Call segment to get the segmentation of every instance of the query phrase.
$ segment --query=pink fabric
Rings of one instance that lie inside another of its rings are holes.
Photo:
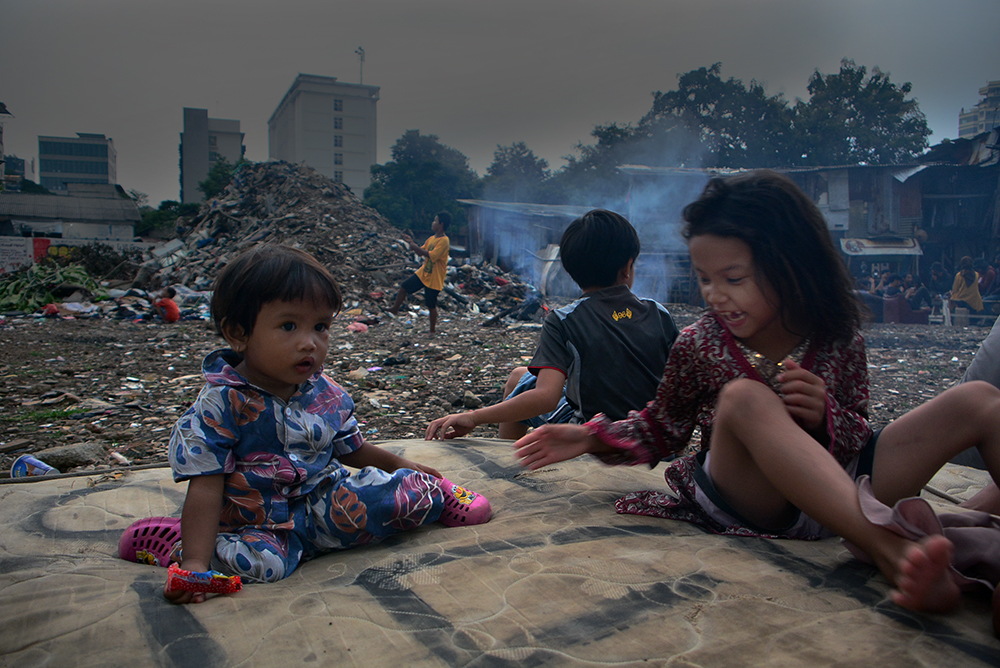
[[[910,540],[918,540],[930,535],[943,535],[953,543],[952,578],[964,590],[984,587],[993,591],[1000,581],[1000,519],[987,513],[974,511],[936,515],[928,502],[918,496],[899,500],[892,509],[877,500],[873,494],[868,476],[862,476],[858,481],[859,498],[862,511],[868,520]],[[873,563],[864,552],[846,540],[844,544],[856,558],[867,563]]]

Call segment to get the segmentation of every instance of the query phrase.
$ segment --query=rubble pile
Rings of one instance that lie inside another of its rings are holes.
[[[222,194],[207,202],[182,235],[183,248],[173,256],[155,261],[137,279],[137,287],[180,285],[199,291],[208,290],[216,274],[231,258],[260,242],[280,243],[305,249],[331,269],[343,292],[347,308],[362,307],[383,310],[392,302],[398,282],[419,267],[420,259],[410,252],[399,231],[374,210],[362,204],[348,188],[305,165],[276,161],[242,165]],[[517,306],[534,289],[518,277],[489,264],[479,267],[468,264],[449,267],[449,282],[438,300],[441,309],[487,314]]]

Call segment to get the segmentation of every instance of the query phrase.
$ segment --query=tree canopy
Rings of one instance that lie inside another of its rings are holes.
[[[795,124],[802,137],[801,165],[890,164],[904,162],[922,153],[928,146],[927,137],[932,133],[915,99],[906,99],[913,87],[909,81],[898,86],[890,81],[888,75],[875,66],[869,76],[865,67],[844,58],[838,74],[823,75],[816,70],[810,78],[808,88],[810,95],[809,103],[799,102],[795,107]]]
[[[678,89],[667,93],[655,92],[652,108],[639,124],[655,132],[655,125],[673,116],[686,124],[700,141],[709,158],[710,166],[729,167],[777,167],[792,164],[798,141],[794,132],[793,113],[781,95],[767,96],[762,84],[752,79],[748,87],[736,78],[722,80],[720,62],[709,67],[695,70],[679,76]]]
[[[383,165],[375,165],[371,168],[372,183],[364,192],[364,203],[378,211],[397,227],[415,229],[429,229],[435,214],[442,210],[451,213],[454,223],[464,221],[464,211],[455,200],[478,197],[481,191],[481,183],[477,174],[469,167],[468,158],[457,150],[441,143],[436,135],[421,135],[419,130],[408,130],[395,143],[391,152],[392,160]]]
[[[487,174],[483,179],[483,192],[486,199],[495,201],[528,202],[534,201],[538,198],[542,184],[551,174],[546,160],[537,157],[524,142],[517,142],[509,146],[498,145],[491,165],[487,170]]]
[[[478,197],[481,191],[490,200],[621,207],[627,195],[628,179],[616,168],[627,163],[659,167],[775,168],[900,163],[914,159],[927,148],[930,131],[908,82],[896,85],[877,66],[869,70],[845,58],[836,74],[813,73],[808,82],[809,99],[790,104],[781,94],[768,95],[762,82],[723,78],[721,62],[679,75],[676,91],[654,92],[651,109],[635,123],[614,122],[598,125],[590,132],[593,144],[578,143],[562,168],[554,171],[523,142],[498,147],[485,177],[480,181],[462,153],[441,143],[436,135],[421,135],[418,130],[409,130],[393,145],[391,162],[372,168],[372,184],[365,192],[365,201],[401,228],[427,229],[436,211],[448,210],[457,221],[465,218],[455,199]]]
[[[247,161],[242,158],[235,164],[230,164],[225,157],[220,157],[213,164],[208,173],[206,179],[198,183],[198,189],[204,194],[204,199],[208,200],[222,192],[228,184],[236,170]]]
[[[926,147],[930,131],[915,99],[906,99],[913,88],[909,82],[897,86],[876,66],[869,76],[866,68],[844,58],[837,74],[824,75],[815,70],[808,83],[809,101],[799,100],[791,107],[781,94],[768,97],[762,84],[753,79],[748,86],[736,78],[722,79],[720,63],[679,75],[678,90],[654,93],[653,109],[640,121],[640,126],[672,116],[682,119],[697,135],[711,156],[706,166],[738,168],[897,163],[916,158]]]

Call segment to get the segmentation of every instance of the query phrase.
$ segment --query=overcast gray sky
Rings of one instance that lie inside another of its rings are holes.
[[[76,132],[103,133],[115,139],[119,184],[148,193],[152,204],[179,197],[178,148],[183,106],[207,108],[211,117],[241,120],[249,160],[267,160],[267,120],[298,73],[334,76],[347,83],[360,80],[356,47],[366,50],[363,83],[381,86],[378,108],[378,162],[388,161],[392,144],[408,129],[418,129],[463,152],[479,175],[485,174],[497,145],[523,141],[555,170],[598,123],[637,121],[651,106],[653,91],[675,89],[678,75],[721,60],[723,76],[763,82],[769,95],[780,92],[791,101],[807,97],[806,84],[811,72],[836,73],[842,57],[889,73],[894,84],[909,81],[933,132],[932,143],[957,136],[959,109],[977,104],[979,88],[1000,77],[1000,0],[497,0],[284,0],[0,0],[0,99],[16,117],[4,123],[5,153],[37,159],[37,135],[74,136]]]

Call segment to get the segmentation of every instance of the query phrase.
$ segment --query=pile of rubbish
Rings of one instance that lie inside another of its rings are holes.
[[[183,286],[199,293],[210,289],[212,281],[224,265],[242,251],[262,242],[286,244],[309,251],[330,269],[343,291],[346,307],[385,311],[392,302],[399,282],[420,266],[421,258],[410,251],[400,232],[376,211],[364,205],[348,188],[304,165],[275,161],[262,163],[247,163],[240,167],[223,193],[207,202],[178,239],[168,243],[142,267],[132,287],[155,290],[163,286]],[[533,286],[517,276],[492,265],[453,264],[448,270],[448,281],[438,300],[440,309],[490,314],[508,311],[509,316],[537,320],[538,307],[518,308],[524,303],[541,302]]]

